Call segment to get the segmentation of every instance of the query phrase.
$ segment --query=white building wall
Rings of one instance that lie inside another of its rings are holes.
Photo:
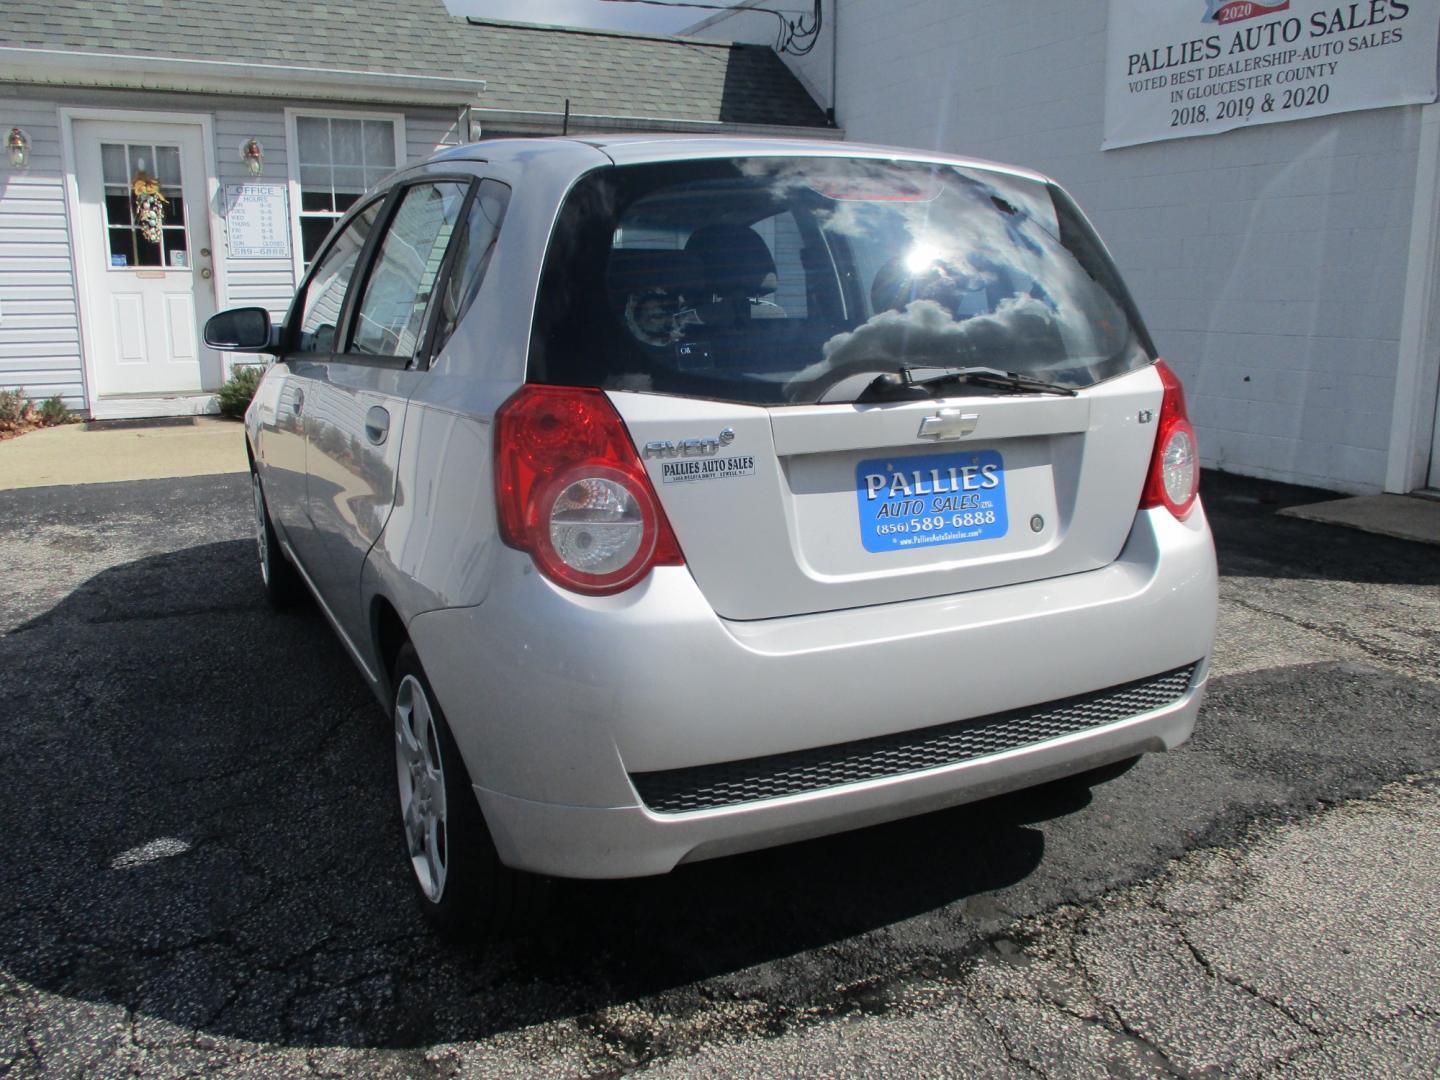
[[[254,182],[239,154],[239,146],[253,135],[264,148],[264,168],[258,182],[286,183],[289,173],[284,110],[280,104],[238,105],[213,111],[222,216],[225,184]],[[265,307],[277,321],[285,315],[297,283],[292,259],[233,259],[225,257],[225,296],[221,298],[221,307],[252,305]],[[401,110],[390,107],[377,107],[378,111],[400,113],[404,116],[405,158],[400,165],[422,160],[441,147],[458,143],[458,110]],[[305,109],[341,115],[357,108],[353,105],[337,105],[331,110],[306,103]],[[292,237],[292,246],[298,244],[298,237]],[[223,244],[217,251],[229,251]]]
[[[296,287],[292,259],[233,259],[228,256],[228,238],[224,231],[224,185],[254,182],[286,184],[288,177],[288,156],[283,109],[254,107],[237,103],[214,111],[213,126],[216,143],[215,159],[220,183],[218,195],[223,234],[216,238],[216,257],[224,259],[224,295],[218,297],[219,307],[264,306],[276,322],[283,318]],[[260,177],[251,177],[238,149],[252,136],[261,143],[264,155],[263,171]],[[292,245],[298,242],[292,235]]]
[[[223,213],[224,184],[253,180],[239,154],[240,143],[253,136],[264,146],[263,182],[287,183],[288,165],[283,101],[208,96],[57,88],[23,91],[19,97],[0,96],[0,136],[19,125],[32,140],[29,166],[16,171],[0,156],[0,389],[22,388],[33,401],[59,394],[71,410],[88,408],[80,338],[78,293],[73,274],[59,115],[60,107],[155,111],[158,120],[176,112],[208,114],[212,119],[219,186],[217,194],[221,231],[212,238],[215,264],[223,264],[216,307],[255,305],[266,307],[277,320],[285,314],[297,284],[291,259],[260,260],[228,258]],[[458,143],[458,110],[386,107],[383,111],[404,113],[406,163],[423,159],[441,146]],[[334,112],[353,111],[358,106],[336,104]],[[226,355],[228,361],[255,358]]]
[[[13,170],[5,157],[0,156],[0,389],[24,389],[28,397],[38,401],[59,394],[70,408],[85,407],[76,289],[71,268],[58,116],[54,105],[0,96],[0,138],[16,125],[26,131],[32,143],[28,168]]]
[[[1420,128],[1419,106],[1375,110],[1101,152],[1106,5],[1034,0],[1022,5],[963,0],[841,0],[838,13],[838,121],[850,139],[959,152],[1036,167],[1064,184],[1090,215],[1118,261],[1160,348],[1184,379],[1205,463],[1242,473],[1361,493],[1381,490],[1389,441]]]
[[[442,147],[458,145],[462,142],[457,111],[426,110],[422,111],[410,111],[406,113],[406,136],[408,162],[421,161]]]

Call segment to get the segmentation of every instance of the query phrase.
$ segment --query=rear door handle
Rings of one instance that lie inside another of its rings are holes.
[[[365,430],[368,440],[375,445],[381,445],[386,441],[390,420],[390,415],[386,409],[377,405],[369,408],[366,415]]]

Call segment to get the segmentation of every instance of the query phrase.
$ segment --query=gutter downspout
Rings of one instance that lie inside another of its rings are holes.
[[[837,75],[838,71],[838,13],[840,0],[832,0],[831,19],[831,49],[832,53],[831,74],[831,96],[830,105],[827,111],[827,116],[832,127],[837,127],[838,91]]]

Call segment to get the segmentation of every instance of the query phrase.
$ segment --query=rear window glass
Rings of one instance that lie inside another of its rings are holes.
[[[754,158],[606,168],[581,178],[560,212],[543,272],[531,345],[531,380],[769,404],[853,400],[878,373],[981,366],[1035,375],[1070,386],[1083,387],[1150,362],[1154,351],[1113,266],[1078,210],[1057,188],[987,170],[868,159],[818,158]]]

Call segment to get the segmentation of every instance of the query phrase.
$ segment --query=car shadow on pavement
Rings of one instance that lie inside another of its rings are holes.
[[[558,884],[551,911],[531,937],[486,948],[448,946],[431,935],[414,905],[395,814],[389,726],[321,616],[311,605],[276,617],[267,610],[254,574],[252,542],[232,540],[144,558],[100,572],[44,614],[0,637],[0,694],[11,712],[0,736],[0,967],[13,978],[70,1000],[122,1007],[141,1019],[219,1035],[302,1046],[415,1046],[479,1037],[551,1019],[588,1016],[644,995],[664,995],[673,1012],[723,993],[764,994],[736,978],[744,968],[814,950],[805,982],[837,987],[848,977],[822,946],[843,939],[902,935],[905,919],[939,910],[952,920],[957,951],[976,934],[967,901],[1026,878],[1042,861],[1044,838],[1033,824],[1081,810],[1089,796],[1061,789],[1010,797],[812,842],[688,866],[663,879]]]

